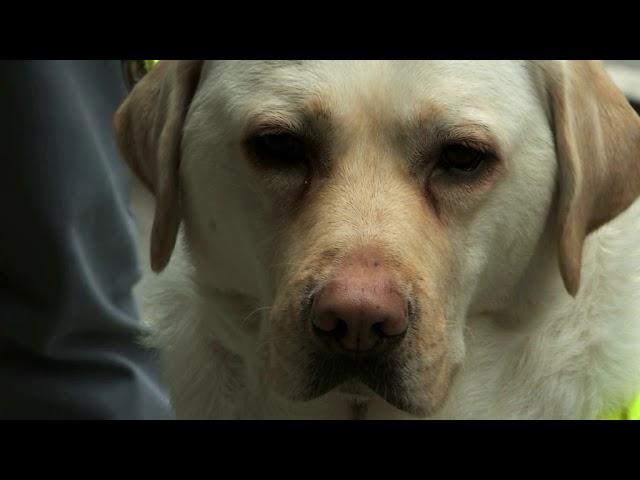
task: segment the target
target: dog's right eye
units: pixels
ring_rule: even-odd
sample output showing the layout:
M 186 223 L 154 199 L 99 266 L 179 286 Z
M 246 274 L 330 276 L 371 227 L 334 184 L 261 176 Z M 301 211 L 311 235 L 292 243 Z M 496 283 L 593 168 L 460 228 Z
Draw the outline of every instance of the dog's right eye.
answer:
M 249 145 L 256 160 L 261 166 L 276 168 L 287 168 L 296 167 L 307 163 L 307 150 L 304 141 L 291 133 L 270 133 L 257 135 L 249 141 Z

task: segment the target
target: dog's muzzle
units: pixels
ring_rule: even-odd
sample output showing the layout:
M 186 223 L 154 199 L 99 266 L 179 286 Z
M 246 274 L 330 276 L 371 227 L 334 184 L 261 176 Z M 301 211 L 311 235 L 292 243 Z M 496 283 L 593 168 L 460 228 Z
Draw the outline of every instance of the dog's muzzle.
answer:
M 400 292 L 388 271 L 376 259 L 367 262 L 359 261 L 346 262 L 319 291 L 309 297 L 302 311 L 302 321 L 306 322 L 313 346 L 307 366 L 309 382 L 305 392 L 306 399 L 313 399 L 337 387 L 362 383 L 396 407 L 417 414 L 417 408 L 411 404 L 405 383 L 405 354 L 403 345 L 410 330 L 414 310 L 412 301 Z

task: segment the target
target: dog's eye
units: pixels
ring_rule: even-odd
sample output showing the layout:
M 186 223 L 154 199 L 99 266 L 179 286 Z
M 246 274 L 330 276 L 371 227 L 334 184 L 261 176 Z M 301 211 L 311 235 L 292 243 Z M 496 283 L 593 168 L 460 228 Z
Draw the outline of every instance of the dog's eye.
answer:
M 486 155 L 481 151 L 461 145 L 448 145 L 443 151 L 440 158 L 439 166 L 446 170 L 453 170 L 465 173 L 471 173 L 478 169 L 485 159 Z
M 253 138 L 250 142 L 252 148 L 259 162 L 266 166 L 277 168 L 285 168 L 289 166 L 296 166 L 307 161 L 307 154 L 304 142 L 299 138 L 292 134 L 288 133 L 270 133 L 268 134 L 261 134 Z

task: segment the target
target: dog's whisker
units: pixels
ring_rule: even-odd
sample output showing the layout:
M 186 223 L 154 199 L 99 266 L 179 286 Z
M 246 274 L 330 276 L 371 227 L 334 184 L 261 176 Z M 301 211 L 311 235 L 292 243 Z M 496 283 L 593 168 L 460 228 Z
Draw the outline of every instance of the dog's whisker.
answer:
M 251 317 L 260 312 L 273 310 L 276 308 L 273 306 L 262 306 L 264 307 L 259 307 L 252 311 L 239 322 L 242 324 L 244 324 L 248 322 L 251 318 Z

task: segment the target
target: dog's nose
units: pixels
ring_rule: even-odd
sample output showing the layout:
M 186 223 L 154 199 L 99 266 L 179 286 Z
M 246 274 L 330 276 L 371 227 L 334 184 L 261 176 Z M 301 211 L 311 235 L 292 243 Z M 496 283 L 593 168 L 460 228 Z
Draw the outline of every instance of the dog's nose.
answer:
M 312 312 L 312 321 L 317 335 L 337 341 L 342 348 L 348 351 L 369 351 L 385 338 L 401 336 L 408 329 L 408 303 L 394 286 L 391 276 L 376 260 L 368 262 L 351 262 L 344 266 L 315 297 Z

